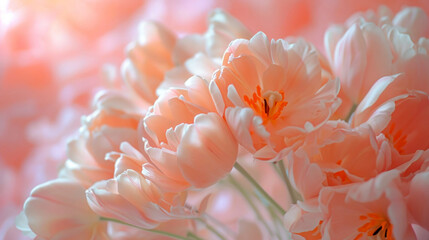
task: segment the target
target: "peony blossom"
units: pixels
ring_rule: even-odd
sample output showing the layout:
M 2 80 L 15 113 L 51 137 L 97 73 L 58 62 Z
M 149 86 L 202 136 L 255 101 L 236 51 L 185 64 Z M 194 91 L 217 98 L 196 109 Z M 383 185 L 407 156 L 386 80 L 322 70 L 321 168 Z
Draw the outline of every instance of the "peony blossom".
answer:
M 336 95 L 339 89 L 338 82 L 331 77 L 330 68 L 314 47 L 302 40 L 293 41 L 289 43 L 283 40 L 269 41 L 265 34 L 259 32 L 250 40 L 237 40 L 231 43 L 224 55 L 221 69 L 217 71 L 210 87 L 218 111 L 224 115 L 235 136 L 244 147 L 254 154 L 255 158 L 265 160 L 279 160 L 285 155 L 285 151 L 293 146 L 302 135 L 320 127 L 328 119 L 339 103 Z
M 413 217 L 415 222 L 423 227 L 423 228 L 428 229 L 429 220 L 427 219 L 428 215 L 428 209 L 426 204 L 422 200 L 427 198 L 427 191 L 428 175 L 427 171 L 418 174 L 414 176 L 410 183 L 410 190 L 409 194 L 407 198 L 407 202 L 410 212 Z
M 319 196 L 320 192 L 324 187 L 344 185 L 369 179 L 377 175 L 377 162 L 382 160 L 385 156 L 385 149 L 381 149 L 377 143 L 373 132 L 369 127 L 358 129 L 342 128 L 341 124 L 335 128 L 330 129 L 331 134 L 324 138 L 324 142 L 319 143 L 315 146 L 308 146 L 305 152 L 303 147 L 299 149 L 293 154 L 289 154 L 287 158 L 288 159 L 290 175 L 293 183 L 305 199 L 310 199 Z M 308 174 L 313 177 L 307 179 Z
M 143 121 L 142 136 L 145 143 L 145 151 L 151 164 L 146 169 L 148 178 L 154 181 L 158 181 L 167 190 L 172 187 L 177 190 L 184 189 L 193 186 L 199 188 L 211 185 L 223 177 L 231 170 L 237 156 L 238 148 L 237 143 L 223 119 L 215 113 L 216 109 L 210 96 L 207 84 L 204 80 L 198 77 L 192 77 L 185 83 L 188 89 L 171 89 L 160 96 Z
M 157 90 L 158 95 L 170 87 L 183 87 L 184 82 L 190 77 L 194 75 L 198 76 L 210 82 L 213 72 L 217 70 L 220 66 L 223 54 L 232 40 L 239 38 L 249 39 L 251 35 L 250 31 L 239 21 L 227 13 L 220 9 L 216 9 L 209 15 L 208 22 L 208 28 L 204 34 L 192 34 L 185 36 L 177 41 L 176 45 L 171 54 L 172 59 L 175 64 L 173 68 L 166 72 L 164 81 L 159 86 Z
M 421 8 L 405 8 L 394 17 L 389 8 L 381 7 L 378 13 L 370 11 L 364 14 L 358 14 L 350 18 L 345 25 L 332 26 L 325 34 L 325 47 L 328 58 L 333 68 L 334 75 L 340 78 L 342 87 L 340 93 L 343 103 L 337 115 L 341 117 L 345 117 L 353 112 L 353 105 L 357 106 L 368 92 L 372 85 L 383 76 L 401 73 L 409 76 L 414 81 L 420 81 L 428 75 L 425 68 L 429 63 L 425 42 L 429 36 L 427 30 L 428 26 L 426 13 Z
M 122 70 L 125 82 L 128 84 L 129 88 L 136 92 L 140 97 L 151 103 L 156 100 L 156 90 L 159 85 L 164 79 L 165 72 L 173 68 L 174 66 L 172 56 L 173 50 L 177 40 L 175 34 L 170 31 L 163 26 L 154 22 L 142 22 L 139 27 L 139 31 L 140 31 L 138 40 L 129 44 L 127 48 L 127 52 L 128 58 L 122 63 Z
M 203 34 L 191 34 L 180 37 L 164 26 L 155 22 L 144 22 L 140 24 L 138 39 L 127 45 L 127 58 L 123 63 L 121 68 L 123 77 L 129 89 L 147 102 L 153 103 L 161 93 L 170 87 L 182 87 L 185 81 L 193 75 L 197 75 L 209 81 L 213 72 L 219 67 L 221 58 L 230 41 L 239 38 L 250 38 L 250 31 L 238 21 L 228 14 L 220 9 L 216 9 L 209 15 L 207 31 Z
M 425 132 L 426 128 L 421 126 L 425 125 L 425 120 L 429 118 L 428 111 L 428 94 L 423 92 L 411 91 L 409 93 L 398 97 L 385 103 L 376 110 L 374 112 L 368 120 L 367 122 L 372 125 L 376 131 L 381 131 L 386 138 L 389 139 L 394 148 L 402 155 L 412 154 L 419 150 L 425 150 L 429 149 L 429 141 L 424 137 L 428 134 Z M 389 106 L 391 110 L 389 111 Z
M 87 192 L 88 204 L 97 214 L 104 217 L 121 220 L 143 228 L 155 228 L 160 222 L 164 222 L 173 218 L 175 209 L 184 205 L 186 198 L 186 193 L 177 194 L 173 193 L 163 193 L 150 181 L 146 179 L 140 174 L 132 170 L 127 170 L 113 179 L 98 182 L 91 187 Z
M 375 193 L 373 199 L 360 199 L 355 196 L 346 194 L 343 190 L 331 191 L 327 190 L 322 193 L 321 198 L 321 202 L 326 207 L 323 211 L 325 216 L 323 236 L 329 236 L 333 239 L 363 239 L 375 236 L 383 239 L 416 239 L 410 223 L 410 215 L 405 204 L 404 198 L 395 186 L 389 186 L 388 182 L 382 183 L 390 179 L 385 175 L 380 175 L 379 178 L 386 177 L 386 179 L 376 179 L 382 184 L 374 184 L 370 191 L 365 193 L 365 195 Z M 359 189 L 359 185 L 355 187 L 355 191 L 368 191 L 368 188 Z
M 98 181 L 112 178 L 115 171 L 115 162 L 106 160 L 106 154 L 115 151 L 120 151 L 121 146 L 124 141 L 134 146 L 138 146 L 137 139 L 137 129 L 140 115 L 136 113 L 137 108 L 121 95 L 107 93 L 104 95 L 100 95 L 96 104 L 99 110 L 83 119 L 84 124 L 81 129 L 79 136 L 69 142 L 67 155 L 68 159 L 65 163 L 60 173 L 61 177 L 74 179 L 80 182 L 83 186 L 88 187 Z

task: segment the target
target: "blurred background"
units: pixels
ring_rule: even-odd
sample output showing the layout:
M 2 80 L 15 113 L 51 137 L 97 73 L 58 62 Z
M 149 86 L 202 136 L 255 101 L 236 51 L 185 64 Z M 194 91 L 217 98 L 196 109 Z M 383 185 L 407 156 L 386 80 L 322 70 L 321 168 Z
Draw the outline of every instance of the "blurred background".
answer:
M 66 141 L 76 133 L 80 125 L 80 117 L 91 112 L 91 99 L 98 90 L 105 88 L 112 88 L 121 84 L 120 75 L 118 70 L 125 57 L 125 48 L 128 43 L 137 38 L 138 23 L 144 20 L 157 20 L 179 35 L 191 33 L 203 33 L 206 29 L 207 16 L 214 8 L 222 8 L 238 19 L 253 32 L 263 31 L 271 38 L 283 38 L 289 36 L 302 36 L 314 44 L 323 52 L 323 35 L 329 25 L 343 22 L 354 13 L 371 9 L 376 11 L 380 5 L 387 5 L 394 13 L 406 6 L 419 6 L 429 13 L 429 0 L 423 0 L 255 0 L 207 0 L 201 1 L 181 0 L 25 0 L 0 0 L 0 239 L 28 239 L 14 228 L 14 218 L 21 210 L 24 201 L 33 187 L 42 182 L 56 177 L 58 169 L 66 158 Z

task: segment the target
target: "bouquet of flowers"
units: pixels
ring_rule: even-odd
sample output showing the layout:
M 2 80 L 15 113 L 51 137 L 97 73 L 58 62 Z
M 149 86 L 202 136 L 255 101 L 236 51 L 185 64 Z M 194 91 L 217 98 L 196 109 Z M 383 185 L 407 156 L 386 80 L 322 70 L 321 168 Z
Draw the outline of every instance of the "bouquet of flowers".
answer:
M 240 239 L 387 239 L 429 239 L 429 17 L 420 7 L 406 7 L 396 13 L 383 6 L 376 11 L 371 10 L 353 15 L 343 24 L 331 26 L 325 33 L 323 54 L 313 43 L 298 37 L 274 39 L 263 32 L 254 32 L 224 10 L 218 9 L 211 12 L 205 32 L 178 35 L 163 24 L 152 21 L 141 22 L 138 27 L 138 38 L 128 44 L 119 74 L 124 84 L 112 84 L 108 89 L 100 90 L 93 99 L 93 112 L 82 117 L 79 133 L 67 145 L 67 159 L 61 167 L 58 178 L 39 185 L 33 189 L 16 221 L 17 227 L 27 235 L 37 239 L 117 239 L 121 240 L 144 239 Z M 107 69 L 104 76 L 108 83 L 117 78 L 114 69 Z

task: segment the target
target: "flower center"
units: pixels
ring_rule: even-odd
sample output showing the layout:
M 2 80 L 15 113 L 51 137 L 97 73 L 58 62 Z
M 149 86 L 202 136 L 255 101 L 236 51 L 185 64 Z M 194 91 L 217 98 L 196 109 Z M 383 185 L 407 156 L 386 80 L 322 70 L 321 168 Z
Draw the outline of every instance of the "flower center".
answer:
M 335 186 L 348 184 L 353 182 L 348 178 L 348 177 L 345 171 L 343 170 L 335 172 L 327 172 L 326 174 L 327 178 L 327 182 L 328 186 Z
M 391 123 L 389 129 L 387 133 L 385 133 L 386 137 L 391 141 L 395 149 L 401 154 L 405 153 L 404 152 L 404 148 L 407 143 L 407 135 L 405 134 L 403 134 L 402 130 L 396 131 L 395 127 L 396 127 L 395 123 Z
M 258 115 L 262 118 L 264 124 L 270 121 L 276 120 L 282 112 L 284 107 L 289 103 L 284 100 L 284 91 L 267 91 L 262 94 L 262 89 L 258 84 L 254 93 L 250 99 L 247 95 L 244 96 L 244 100 L 255 112 Z
M 307 232 L 297 233 L 296 234 L 301 236 L 305 238 L 306 239 L 321 239 L 322 237 L 320 229 L 323 222 L 324 221 L 320 221 L 318 225 L 312 230 Z
M 364 220 L 368 221 L 365 224 L 358 228 L 358 230 L 360 233 L 356 236 L 354 240 L 356 240 L 360 239 L 364 236 L 365 232 L 368 237 L 374 237 L 374 239 L 390 240 L 394 240 L 393 236 L 392 235 L 392 227 L 388 220 L 387 220 L 382 216 L 378 214 L 374 213 L 369 213 L 366 215 L 362 215 L 360 216 L 360 220 Z

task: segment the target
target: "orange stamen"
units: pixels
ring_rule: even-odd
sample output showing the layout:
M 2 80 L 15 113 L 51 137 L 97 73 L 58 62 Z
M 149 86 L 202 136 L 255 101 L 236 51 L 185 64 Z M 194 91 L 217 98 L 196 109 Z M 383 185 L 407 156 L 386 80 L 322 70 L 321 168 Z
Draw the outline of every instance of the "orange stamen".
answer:
M 328 186 L 332 186 L 343 185 L 348 184 L 353 182 L 348 178 L 348 177 L 345 171 L 343 170 L 336 172 L 327 172 L 326 174 L 327 178 L 327 182 Z
M 250 108 L 252 108 L 258 116 L 259 115 L 262 119 L 264 124 L 269 121 L 273 121 L 279 118 L 284 108 L 287 106 L 288 102 L 284 100 L 285 96 L 284 91 L 274 92 L 269 92 L 263 93 L 269 95 L 264 97 L 262 94 L 262 89 L 258 84 L 256 87 L 256 92 L 252 93 L 252 98 L 249 98 L 246 94 L 243 98 Z M 274 97 L 273 96 L 278 98 L 281 97 L 281 99 L 273 102 L 269 101 L 270 97 Z
M 393 236 L 392 235 L 392 228 L 393 228 L 389 221 L 384 217 L 382 215 L 374 213 L 368 213 L 367 215 L 363 215 L 359 216 L 359 219 L 363 221 L 368 221 L 360 227 L 358 229 L 359 234 L 353 240 L 357 240 L 362 238 L 365 234 L 370 237 L 377 237 L 377 239 L 390 240 L 394 240 Z
M 321 239 L 322 237 L 320 229 L 323 222 L 324 221 L 320 221 L 318 225 L 312 230 L 307 232 L 296 233 L 296 234 L 301 236 L 305 238 L 306 239 Z

